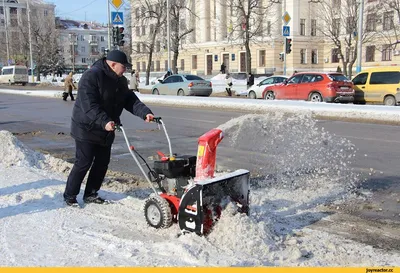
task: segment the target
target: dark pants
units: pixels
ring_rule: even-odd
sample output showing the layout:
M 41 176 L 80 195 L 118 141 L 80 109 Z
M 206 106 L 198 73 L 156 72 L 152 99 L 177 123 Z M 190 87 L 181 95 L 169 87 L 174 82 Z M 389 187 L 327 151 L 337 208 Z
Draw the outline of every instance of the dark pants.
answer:
M 68 92 L 64 91 L 63 94 L 63 100 L 67 100 L 68 96 L 69 95 L 72 101 L 74 101 L 74 97 L 72 91 L 73 90 L 68 90 Z
M 76 152 L 74 165 L 69 175 L 64 194 L 64 198 L 75 198 L 79 193 L 82 182 L 89 169 L 90 170 L 85 189 L 84 197 L 92 195 L 97 193 L 101 186 L 108 168 L 108 165 L 110 161 L 111 150 L 111 146 L 103 146 L 75 140 L 76 146 Z

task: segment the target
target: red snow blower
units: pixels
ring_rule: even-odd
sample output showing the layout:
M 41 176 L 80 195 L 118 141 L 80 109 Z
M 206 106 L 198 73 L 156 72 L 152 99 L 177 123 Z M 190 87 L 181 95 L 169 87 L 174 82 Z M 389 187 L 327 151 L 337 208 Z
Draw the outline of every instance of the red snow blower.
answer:
M 223 138 L 223 132 L 218 129 L 213 129 L 201 136 L 198 141 L 198 149 L 197 156 L 173 154 L 170 140 L 162 118 L 158 117 L 153 120 L 163 128 L 169 147 L 169 156 L 159 152 L 160 160 L 155 160 L 153 170 L 129 142 L 128 138 L 122 126 L 116 126 L 117 130 L 123 133 L 126 143 L 132 156 L 154 192 L 145 202 L 144 211 L 146 222 L 154 228 L 168 228 L 174 222 L 178 223 L 182 231 L 194 232 L 200 235 L 209 233 L 212 227 L 219 218 L 224 207 L 231 202 L 235 204 L 239 213 L 249 213 L 249 195 L 250 191 L 249 182 L 250 174 L 248 170 L 241 169 L 230 173 L 215 177 L 214 173 L 216 161 L 216 152 L 217 146 Z M 140 157 L 150 172 L 145 172 L 136 155 Z

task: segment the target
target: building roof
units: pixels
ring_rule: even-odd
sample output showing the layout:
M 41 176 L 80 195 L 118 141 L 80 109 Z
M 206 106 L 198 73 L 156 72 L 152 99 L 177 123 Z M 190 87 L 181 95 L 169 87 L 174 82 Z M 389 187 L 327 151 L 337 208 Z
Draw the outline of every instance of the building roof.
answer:
M 82 21 L 67 19 L 62 19 L 58 17 L 56 17 L 56 25 L 58 29 L 68 29 L 75 30 L 79 29 L 98 30 L 107 30 L 107 26 L 105 26 L 102 24 L 96 22 L 90 21 Z

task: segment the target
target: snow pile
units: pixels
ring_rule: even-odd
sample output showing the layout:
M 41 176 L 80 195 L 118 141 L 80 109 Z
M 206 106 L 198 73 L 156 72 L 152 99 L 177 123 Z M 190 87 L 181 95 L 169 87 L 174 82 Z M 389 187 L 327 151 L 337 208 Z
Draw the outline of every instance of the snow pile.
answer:
M 229 145 L 239 150 L 249 150 L 254 152 L 247 156 L 251 163 L 252 157 L 265 156 L 269 159 L 257 171 L 259 177 L 252 183 L 261 188 L 267 187 L 271 189 L 287 190 L 288 197 L 291 196 L 290 200 L 296 200 L 302 202 L 307 202 L 317 197 L 322 204 L 323 195 L 327 201 L 347 192 L 359 181 L 359 177 L 353 172 L 349 166 L 356 153 L 354 145 L 346 139 L 334 135 L 322 129 L 317 128 L 315 120 L 309 115 L 288 115 L 277 113 L 269 113 L 262 115 L 246 115 L 229 121 L 219 127 L 225 134 L 225 138 L 229 140 Z
M 42 169 L 46 169 L 58 172 L 64 173 L 70 170 L 73 165 L 60 159 L 55 158 L 49 155 L 45 155 L 41 153 L 33 151 L 27 147 L 14 136 L 11 132 L 2 130 L 4 131 L 0 131 L 0 154 L 5 155 L 0 158 L 0 164 L 1 164 L 7 167 L 14 166 Z

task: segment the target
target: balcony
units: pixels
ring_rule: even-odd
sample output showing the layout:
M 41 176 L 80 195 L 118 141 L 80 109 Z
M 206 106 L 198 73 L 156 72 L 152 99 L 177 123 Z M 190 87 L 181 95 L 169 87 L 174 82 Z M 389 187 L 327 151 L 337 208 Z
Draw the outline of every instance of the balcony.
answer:
M 98 41 L 96 40 L 90 40 L 89 43 L 91 45 L 98 45 Z
M 90 54 L 91 57 L 96 57 L 100 55 L 100 53 L 96 51 L 91 51 Z

